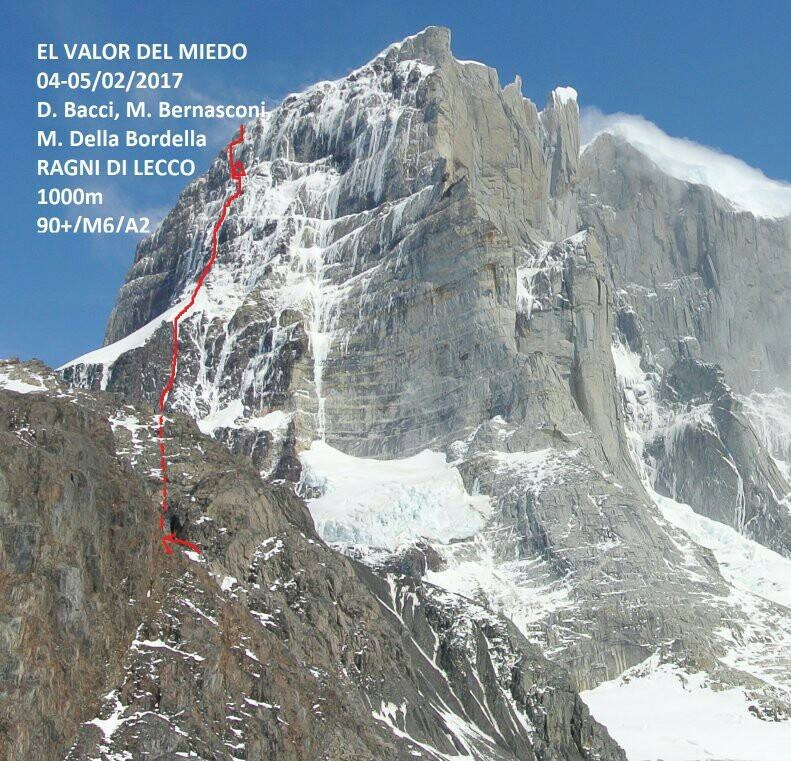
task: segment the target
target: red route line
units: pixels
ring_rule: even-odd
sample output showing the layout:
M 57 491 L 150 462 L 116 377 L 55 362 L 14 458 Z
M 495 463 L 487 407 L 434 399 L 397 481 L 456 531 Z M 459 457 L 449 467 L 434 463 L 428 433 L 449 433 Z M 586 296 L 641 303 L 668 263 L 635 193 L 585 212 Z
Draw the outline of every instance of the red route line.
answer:
M 234 159 L 234 148 L 244 142 L 244 125 L 240 125 L 238 135 L 227 145 L 227 157 L 231 178 L 236 184 L 236 190 L 225 199 L 219 217 L 214 226 L 212 234 L 211 255 L 199 276 L 188 303 L 178 312 L 173 321 L 173 344 L 169 378 L 160 395 L 159 402 L 158 432 L 160 455 L 160 468 L 162 476 L 162 497 L 159 527 L 163 533 L 162 544 L 165 552 L 169 554 L 173 552 L 171 544 L 182 545 L 197 553 L 201 552 L 200 548 L 194 543 L 179 538 L 172 532 L 165 534 L 165 516 L 168 511 L 168 485 L 166 453 L 164 431 L 164 413 L 167 399 L 175 384 L 178 364 L 179 346 L 179 337 L 178 328 L 180 319 L 193 307 L 197 296 L 216 260 L 218 248 L 218 235 L 232 203 L 243 194 L 242 182 L 245 172 L 242 162 Z

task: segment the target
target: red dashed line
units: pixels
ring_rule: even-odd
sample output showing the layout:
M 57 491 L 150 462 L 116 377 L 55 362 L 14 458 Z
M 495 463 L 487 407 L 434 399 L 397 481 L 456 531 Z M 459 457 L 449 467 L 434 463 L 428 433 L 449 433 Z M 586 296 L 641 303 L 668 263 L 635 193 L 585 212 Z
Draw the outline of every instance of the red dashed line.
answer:
M 242 182 L 245 172 L 242 162 L 234 159 L 234 148 L 244 142 L 244 125 L 240 125 L 238 134 L 227 146 L 227 157 L 231 178 L 235 183 L 235 191 L 226 198 L 212 232 L 211 256 L 201 272 L 188 302 L 178 313 L 173 320 L 173 342 L 169 377 L 159 397 L 158 433 L 162 482 L 162 491 L 161 512 L 159 518 L 159 529 L 163 532 L 162 543 L 165 553 L 172 554 L 172 544 L 182 545 L 200 554 L 200 549 L 196 544 L 177 537 L 173 532 L 165 533 L 165 517 L 168 510 L 168 490 L 167 463 L 164 430 L 164 412 L 168 397 L 174 386 L 177 372 L 179 349 L 179 337 L 178 330 L 179 322 L 193 307 L 197 296 L 215 262 L 217 256 L 219 232 L 234 201 L 241 196 L 243 191 Z

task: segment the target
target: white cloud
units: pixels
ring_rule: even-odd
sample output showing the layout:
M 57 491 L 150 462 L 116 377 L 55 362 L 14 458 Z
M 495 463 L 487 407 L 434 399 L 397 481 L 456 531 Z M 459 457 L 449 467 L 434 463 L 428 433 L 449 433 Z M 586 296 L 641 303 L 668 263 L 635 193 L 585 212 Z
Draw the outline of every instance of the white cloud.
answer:
M 621 137 L 652 160 L 662 171 L 675 178 L 697 184 L 705 184 L 727 199 L 736 207 L 762 217 L 782 217 L 791 214 L 791 184 L 773 180 L 741 160 L 713 148 L 702 145 L 688 139 L 672 137 L 663 132 L 658 126 L 641 116 L 622 113 L 604 114 L 597 109 L 588 107 L 582 110 L 580 127 L 583 152 L 600 133 L 609 133 Z

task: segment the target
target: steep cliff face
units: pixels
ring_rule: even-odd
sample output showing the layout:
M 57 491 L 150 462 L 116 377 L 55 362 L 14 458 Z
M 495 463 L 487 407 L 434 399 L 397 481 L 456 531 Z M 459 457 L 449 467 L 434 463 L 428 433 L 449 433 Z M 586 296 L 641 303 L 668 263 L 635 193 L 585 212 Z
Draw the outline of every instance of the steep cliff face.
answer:
M 577 185 L 582 223 L 593 228 L 607 250 L 608 264 L 625 300 L 640 317 L 645 341 L 657 359 L 667 366 L 684 350 L 678 339 L 696 338 L 703 360 L 721 365 L 728 383 L 740 394 L 791 386 L 791 345 L 787 338 L 791 307 L 787 295 L 791 280 L 787 254 L 791 248 L 791 218 L 766 218 L 734 209 L 729 202 L 704 185 L 694 185 L 668 176 L 641 152 L 616 136 L 603 134 L 583 152 Z
M 416 451 L 436 437 L 448 442 L 503 404 L 503 395 L 488 369 L 502 365 L 515 383 L 521 374 L 513 329 L 516 292 L 513 252 L 523 249 L 537 230 L 552 238 L 576 232 L 572 199 L 550 193 L 567 185 L 576 163 L 578 150 L 576 101 L 553 98 L 541 115 L 513 84 L 501 91 L 493 69 L 452 59 L 447 30 L 433 29 L 392 48 L 344 80 L 317 85 L 301 95 L 290 97 L 264 121 L 251 126 L 242 155 L 248 179 L 244 196 L 229 218 L 219 259 L 198 312 L 185 326 L 179 380 L 173 404 L 209 424 L 226 410 L 255 420 L 274 408 L 286 410 L 302 443 L 322 436 L 354 453 L 387 456 Z M 190 187 L 155 236 L 142 244 L 108 325 L 107 340 L 113 342 L 158 319 L 184 297 L 206 257 L 208 232 L 227 179 L 220 161 L 207 176 Z M 106 363 L 104 376 L 89 356 L 82 364 L 82 381 L 153 400 L 162 385 L 166 326 L 144 345 Z
M 662 493 L 694 506 L 697 511 L 752 537 L 780 553 L 788 553 L 791 548 L 791 513 L 787 508 L 787 483 L 778 465 L 763 446 L 751 425 L 743 403 L 732 393 L 716 367 L 690 359 L 673 364 L 665 376 L 662 396 L 670 415 L 670 421 L 649 443 L 649 459 L 655 466 L 654 485 Z
M 581 218 L 607 246 L 612 287 L 617 290 L 616 305 L 619 339 L 625 348 L 639 356 L 644 368 L 657 373 L 655 421 L 647 450 L 654 486 L 663 494 L 690 504 L 697 512 L 721 521 L 785 555 L 791 554 L 791 512 L 788 508 L 788 483 L 770 454 L 771 443 L 756 434 L 744 405 L 749 394 L 789 389 L 791 302 L 787 296 L 791 280 L 791 218 L 765 218 L 734 209 L 729 202 L 705 186 L 686 183 L 664 174 L 649 158 L 618 137 L 602 134 L 583 152 L 577 188 Z
M 425 611 L 441 596 L 451 608 L 462 598 L 510 618 L 516 629 L 498 629 L 498 643 L 520 634 L 570 673 L 575 689 L 592 690 L 621 676 L 644 681 L 654 662 L 706 679 L 701 695 L 729 687 L 743 714 L 784 719 L 791 711 L 789 561 L 765 548 L 789 555 L 788 439 L 769 435 L 764 400 L 789 388 L 789 219 L 767 219 L 734 209 L 711 189 L 671 178 L 625 141 L 603 134 L 580 154 L 577 96 L 570 88 L 555 89 L 542 112 L 521 95 L 519 80 L 501 89 L 493 69 L 451 56 L 448 30 L 431 28 L 392 47 L 345 78 L 290 96 L 266 118 L 249 125 L 241 156 L 246 168 L 245 190 L 223 228 L 218 259 L 192 314 L 182 323 L 179 376 L 169 403 L 227 448 L 252 460 L 259 475 L 305 497 L 325 537 L 390 581 L 392 598 L 371 591 L 411 629 L 411 614 L 402 609 L 412 583 Z M 108 325 L 106 346 L 61 368 L 61 376 L 75 387 L 117 391 L 140 405 L 157 400 L 169 361 L 170 323 L 207 258 L 211 226 L 230 179 L 220 158 L 205 176 L 188 187 L 154 236 L 141 244 Z M 495 745 L 519 756 L 522 742 L 503 730 L 502 705 L 477 725 Z M 197 524 L 190 500 L 174 500 L 174 514 L 201 542 L 215 542 L 216 527 Z M 399 738 L 407 720 L 395 689 L 374 709 Z M 485 624 L 473 616 L 465 643 L 492 641 Z M 450 754 L 436 733 L 419 740 Z

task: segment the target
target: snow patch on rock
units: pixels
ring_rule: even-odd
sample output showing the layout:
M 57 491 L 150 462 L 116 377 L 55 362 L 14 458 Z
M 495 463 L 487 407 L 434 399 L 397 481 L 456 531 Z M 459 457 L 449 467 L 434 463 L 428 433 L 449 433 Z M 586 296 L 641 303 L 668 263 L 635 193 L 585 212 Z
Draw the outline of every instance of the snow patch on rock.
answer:
M 458 470 L 448 463 L 444 454 L 427 449 L 406 459 L 380 460 L 355 457 L 341 452 L 323 441 L 314 441 L 310 449 L 300 453 L 303 469 L 300 489 L 310 497 L 308 503 L 319 533 L 329 542 L 345 542 L 393 549 L 423 537 L 444 542 L 473 535 L 483 527 L 491 510 L 489 497 L 468 493 Z
M 5 373 L 0 376 L 0 388 L 23 394 L 39 392 L 43 392 L 47 390 L 46 386 L 42 385 L 35 385 L 20 379 L 10 377 Z
M 104 371 L 101 386 L 102 391 L 106 389 L 109 378 L 109 372 L 119 357 L 134 349 L 144 346 L 153 336 L 164 322 L 171 321 L 184 305 L 179 302 L 153 320 L 118 341 L 99 348 L 74 359 L 57 368 L 59 372 L 71 366 L 82 366 L 86 368 L 95 365 L 103 365 Z
M 740 398 L 746 413 L 756 432 L 782 472 L 787 480 L 791 481 L 791 393 L 776 387 L 772 392 L 764 393 L 755 391 L 748 396 L 744 396 Z
M 557 87 L 552 91 L 552 98 L 558 105 L 563 106 L 569 103 L 577 103 L 578 95 L 576 88 L 565 86 Z

